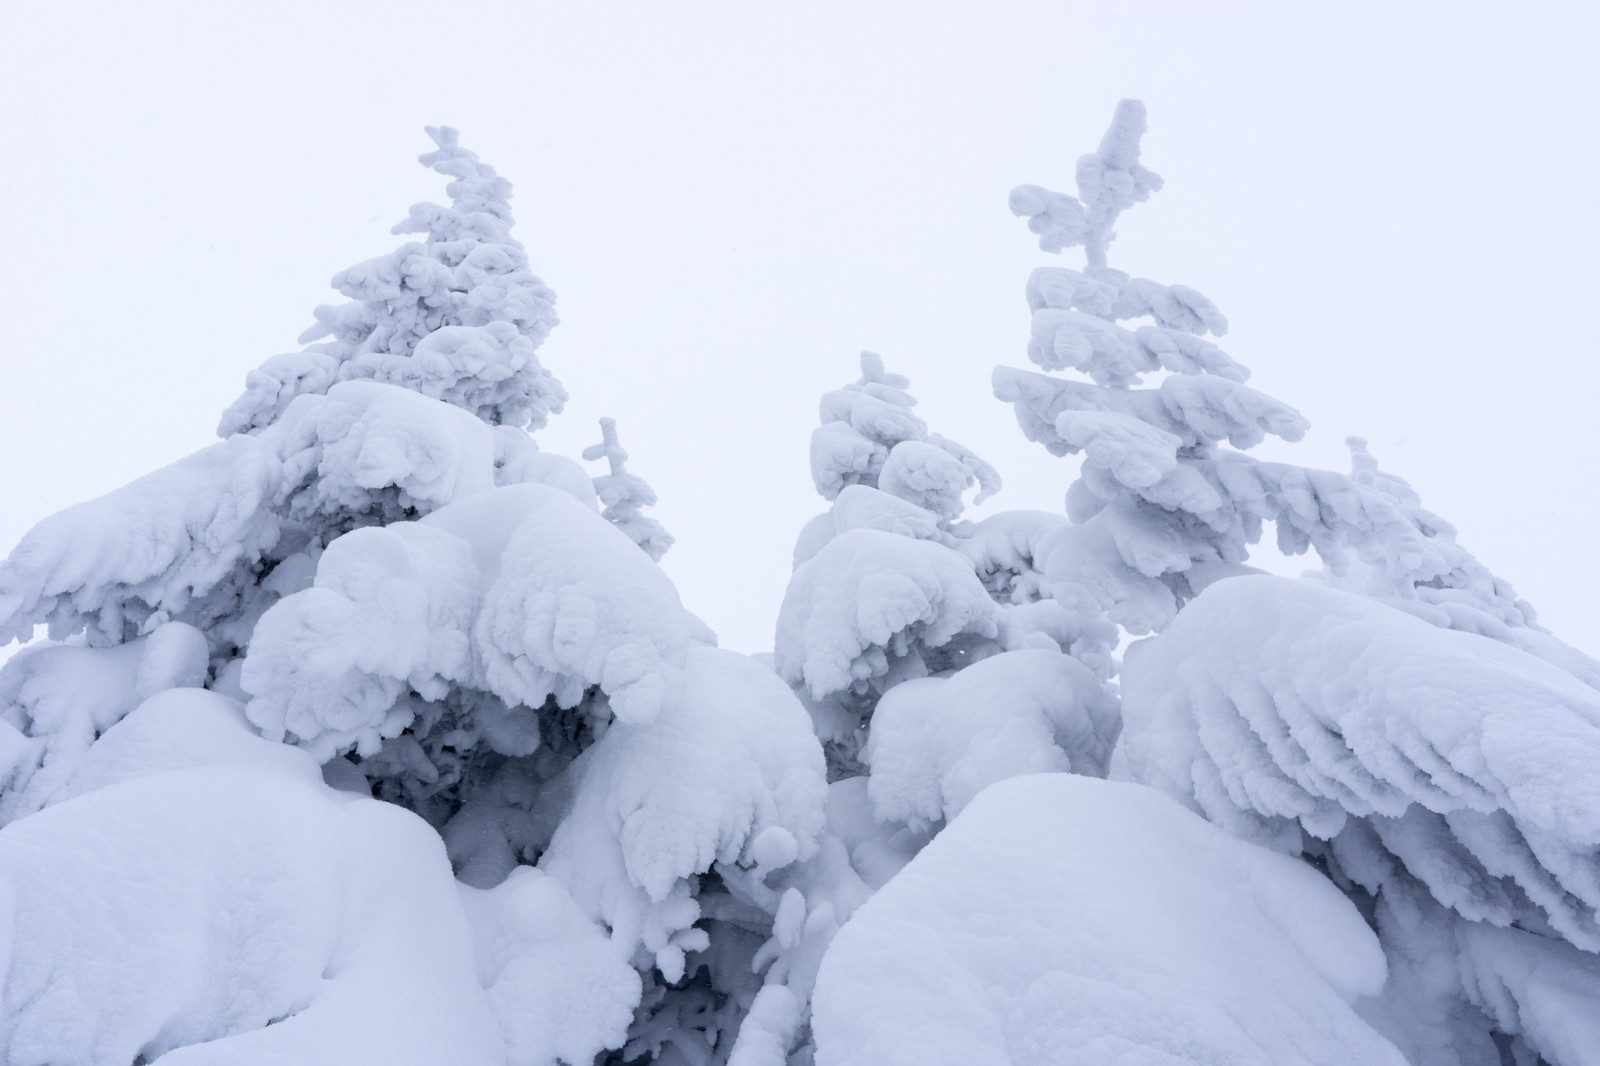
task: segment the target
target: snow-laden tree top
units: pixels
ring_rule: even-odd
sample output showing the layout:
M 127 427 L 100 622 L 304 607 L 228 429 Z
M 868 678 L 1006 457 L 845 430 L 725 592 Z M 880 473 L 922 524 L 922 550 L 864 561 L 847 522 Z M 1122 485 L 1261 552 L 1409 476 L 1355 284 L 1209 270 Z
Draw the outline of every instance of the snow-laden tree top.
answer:
M 1376 474 L 1368 456 L 1353 476 L 1256 459 L 1243 453 L 1270 435 L 1298 442 L 1309 426 L 1295 409 L 1244 384 L 1250 373 L 1213 342 L 1228 332 L 1228 321 L 1212 301 L 1191 287 L 1138 277 L 1106 264 L 1119 214 L 1161 188 L 1162 179 L 1139 162 L 1146 110 L 1138 101 L 1123 100 L 1098 150 L 1078 159 L 1076 197 L 1028 184 L 1013 190 L 1009 203 L 1050 253 L 1083 246 L 1085 268 L 1041 267 L 1032 273 L 1025 292 L 1033 316 L 1028 358 L 1044 371 L 1076 370 L 1089 382 L 1003 367 L 994 371 L 995 394 L 1013 405 L 1025 434 L 1057 455 L 1084 454 L 1080 476 L 1067 493 L 1068 513 L 1079 530 L 1067 537 L 1068 556 L 1055 566 L 1054 598 L 1102 611 L 1135 634 L 1161 628 L 1199 588 L 1240 566 L 1270 520 L 1282 551 L 1294 555 L 1314 546 L 1331 572 L 1370 591 L 1474 613 L 1468 628 L 1523 628 L 1533 624 L 1531 607 L 1454 540 L 1454 531 Z M 1153 386 L 1139 387 L 1146 375 L 1161 375 Z
M 427 127 L 438 149 L 418 157 L 421 163 L 448 177 L 449 207 L 419 202 L 391 232 L 426 235 L 422 243 L 407 242 L 389 254 L 349 267 L 335 275 L 331 283 L 349 302 L 315 308 L 316 323 L 301 335 L 304 351 L 274 356 L 247 377 L 245 393 L 224 411 L 218 435 L 255 431 L 276 421 L 296 395 L 325 392 L 336 382 L 364 378 L 401 385 L 468 410 L 488 423 L 539 428 L 565 404 L 566 390 L 538 361 L 535 352 L 555 324 L 554 295 L 530 270 L 523 246 L 511 234 L 511 183 L 458 144 L 458 131 L 449 127 Z
M 567 397 L 559 382 L 541 366 L 534 351 L 555 324 L 554 295 L 529 269 L 523 246 L 511 235 L 510 183 L 458 143 L 456 130 L 443 126 L 427 130 L 438 147 L 420 161 L 447 177 L 451 205 L 417 204 L 394 231 L 427 236 L 336 274 L 332 283 L 351 301 L 319 308 L 304 351 L 271 357 L 248 375 L 246 392 L 225 411 L 219 431 L 226 439 L 106 495 L 41 521 L 0 565 L 0 641 L 26 640 L 40 622 L 58 639 L 87 628 L 92 643 L 117 644 L 171 617 L 199 625 L 219 653 L 244 646 L 259 613 L 310 575 L 322 547 L 350 528 L 416 518 L 455 499 L 507 484 L 547 482 L 592 505 L 595 489 L 576 462 L 539 451 L 523 426 L 540 427 Z

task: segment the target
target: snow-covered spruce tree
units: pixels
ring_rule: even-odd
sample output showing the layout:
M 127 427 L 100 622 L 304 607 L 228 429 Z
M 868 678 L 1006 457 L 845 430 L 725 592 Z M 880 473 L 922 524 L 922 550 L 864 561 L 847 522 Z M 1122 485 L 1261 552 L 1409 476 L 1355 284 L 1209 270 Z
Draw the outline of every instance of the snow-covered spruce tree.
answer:
M 966 448 L 927 429 L 904 376 L 888 373 L 879 355 L 862 353 L 860 381 L 824 395 L 810 451 L 814 485 L 831 506 L 802 529 L 794 553 L 795 568 L 780 612 L 775 645 L 775 665 L 809 705 L 835 780 L 865 774 L 868 764 L 933 757 L 929 750 L 899 752 L 901 714 L 924 720 L 910 732 L 950 741 L 952 759 L 978 738 L 953 739 L 966 689 L 992 688 L 995 680 L 1025 672 L 1018 657 L 1060 660 L 1048 677 L 1035 677 L 1037 694 L 1015 693 L 1036 721 L 1043 751 L 1029 753 L 1064 769 L 1069 754 L 1054 742 L 1067 737 L 1078 770 L 1102 773 L 1111 738 L 1095 674 L 1063 654 L 1081 634 L 1062 631 L 1053 615 L 1037 609 L 1028 535 L 1057 524 L 1050 516 L 1018 512 L 976 523 L 959 521 L 966 491 L 977 484 L 979 503 L 1000 489 L 999 474 Z M 880 774 L 875 785 L 880 816 L 920 828 L 943 820 L 947 813 L 938 791 L 912 800 Z M 925 677 L 937 680 L 905 689 L 886 713 L 894 739 L 880 738 L 875 762 L 869 753 L 870 724 L 888 692 Z M 982 675 L 947 689 L 943 680 L 990 657 L 1010 652 L 1006 660 L 983 668 Z
M 602 442 L 584 449 L 583 458 L 591 461 L 605 458 L 608 464 L 608 473 L 594 478 L 595 491 L 603 507 L 602 515 L 631 539 L 653 559 L 658 562 L 675 540 L 657 520 L 643 514 L 643 508 L 653 506 L 657 499 L 655 492 L 643 478 L 626 470 L 627 452 L 621 448 L 614 419 L 601 417 Z
M 42 621 L 53 639 L 19 651 L 0 676 L 0 926 L 12 931 L 0 956 L 0 1060 L 10 1064 L 241 1061 L 554 1064 L 610 1059 L 695 1063 L 727 1060 L 743 1016 L 757 1007 L 750 1045 L 790 1043 L 800 1020 L 780 989 L 759 1001 L 755 956 L 768 941 L 797 946 L 790 881 L 815 874 L 824 819 L 824 761 L 803 707 L 764 665 L 717 648 L 648 554 L 599 512 L 594 485 L 577 462 L 539 451 L 529 435 L 564 398 L 535 351 L 554 321 L 551 296 L 510 234 L 509 185 L 441 128 L 423 162 L 449 177 L 450 206 L 418 205 L 397 230 L 426 237 L 335 277 L 349 304 L 320 310 L 306 350 L 267 361 L 222 420 L 223 441 L 105 496 L 44 520 L 0 566 L 0 636 L 26 639 Z
M 1138 161 L 1144 108 L 1124 100 L 1099 150 L 1078 162 L 1078 198 L 1024 185 L 1011 198 L 1049 252 L 1083 244 L 1087 267 L 1037 269 L 1027 286 L 1034 324 L 1029 356 L 1045 370 L 1077 369 L 1089 382 L 1001 368 L 995 392 L 1014 404 L 1025 432 L 1057 454 L 1083 452 L 1082 472 L 1067 495 L 1072 526 L 1044 548 L 1045 583 L 1055 599 L 1109 616 L 1132 632 L 1165 631 L 1130 648 L 1123 669 L 1123 733 L 1115 758 L 1120 773 L 1159 787 L 1238 835 L 1317 862 L 1372 915 L 1389 960 L 1390 980 L 1365 1014 L 1416 1063 L 1439 1063 L 1590 1062 L 1600 1037 L 1600 675 L 1595 662 L 1536 627 L 1532 610 L 1463 548 L 1402 480 L 1381 474 L 1359 440 L 1353 476 L 1255 460 L 1241 452 L 1269 432 L 1295 440 L 1305 424 L 1291 409 L 1243 385 L 1245 371 L 1202 336 L 1225 331 L 1223 316 L 1195 290 L 1140 279 L 1106 266 L 1116 216 L 1161 185 Z M 1266 519 L 1290 554 L 1314 545 L 1327 568 L 1315 581 L 1237 576 Z M 1137 389 L 1141 374 L 1168 372 L 1154 388 Z
M 809 710 L 828 757 L 827 825 L 815 856 L 781 877 L 788 887 L 771 937 L 756 958 L 769 960 L 762 997 L 740 1036 L 740 1047 L 761 1048 L 769 1063 L 786 1050 L 799 1063 L 826 1054 L 810 1030 L 810 1002 L 819 970 L 841 925 L 985 786 L 1011 776 L 1047 770 L 1103 775 L 1114 727 L 1113 702 L 1095 671 L 1066 651 L 1084 652 L 1083 637 L 1037 596 L 1031 544 L 1060 518 L 1019 511 L 976 523 L 961 521 L 965 493 L 976 484 L 980 501 L 1000 488 L 996 471 L 964 447 L 929 431 L 903 376 L 889 373 L 878 355 L 862 353 L 860 380 L 824 395 L 810 453 L 814 485 L 831 507 L 801 530 L 777 628 L 774 662 Z M 765 1038 L 763 1005 L 786 1026 Z M 909 1049 L 889 1061 L 916 1061 Z

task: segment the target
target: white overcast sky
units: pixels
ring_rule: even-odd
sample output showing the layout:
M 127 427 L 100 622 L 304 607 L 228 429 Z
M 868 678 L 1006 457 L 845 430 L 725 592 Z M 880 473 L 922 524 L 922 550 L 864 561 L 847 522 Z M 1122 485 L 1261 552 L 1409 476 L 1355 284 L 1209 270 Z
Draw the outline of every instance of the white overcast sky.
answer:
M 393 248 L 388 229 L 415 200 L 441 198 L 443 180 L 416 165 L 424 124 L 446 123 L 515 183 L 518 231 L 564 320 L 540 353 L 574 397 L 540 443 L 574 456 L 611 414 L 679 543 L 664 561 L 686 600 L 737 650 L 768 648 L 796 531 L 823 506 L 810 488 L 805 454 L 820 392 L 853 379 L 863 347 L 910 377 L 932 426 L 999 466 L 1008 486 L 987 508 L 1059 507 L 1075 467 L 1026 442 L 987 384 L 995 363 L 1025 364 L 1027 271 L 1050 261 L 1005 204 L 1019 182 L 1070 190 L 1075 157 L 1094 147 L 1118 97 L 1139 96 L 1151 110 L 1144 157 L 1168 188 L 1123 219 L 1112 265 L 1207 292 L 1233 322 L 1224 347 L 1255 371 L 1252 383 L 1305 412 L 1312 436 L 1273 455 L 1344 470 L 1343 436 L 1358 433 L 1569 641 L 1600 655 L 1595 576 L 1600 194 L 1600 4 L 1576 3 L 654 3 L 36 3 L 0 2 L 0 180 L 6 221 L 0 263 L 0 543 L 12 545 L 35 520 L 204 446 L 250 367 L 294 345 L 335 270 Z

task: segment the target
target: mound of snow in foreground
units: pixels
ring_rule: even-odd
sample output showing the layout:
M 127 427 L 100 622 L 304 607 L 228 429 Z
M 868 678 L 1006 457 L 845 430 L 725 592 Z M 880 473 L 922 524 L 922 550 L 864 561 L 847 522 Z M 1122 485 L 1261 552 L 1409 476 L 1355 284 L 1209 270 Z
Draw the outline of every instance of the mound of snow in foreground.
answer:
M 1350 1007 L 1357 998 L 1378 993 L 1386 974 L 1378 943 L 1353 907 L 1324 877 L 1302 863 L 1230 836 L 1151 788 L 1063 774 L 1011 778 L 986 790 L 841 929 L 821 967 L 813 1009 L 818 1066 L 913 1063 L 923 1066 L 1228 1063 L 1267 1066 L 1400 1066 L 1405 1060 Z
M 553 878 L 531 869 L 489 893 L 458 887 L 437 834 L 418 817 L 394 805 L 329 789 L 311 755 L 252 735 L 237 703 L 204 690 L 178 689 L 155 696 L 107 731 L 83 758 L 57 802 L 0 830 L 0 1061 L 15 1066 L 151 1062 L 164 1064 L 367 1063 L 474 1066 L 588 1061 L 605 1046 L 620 1045 L 638 993 L 638 977 Z

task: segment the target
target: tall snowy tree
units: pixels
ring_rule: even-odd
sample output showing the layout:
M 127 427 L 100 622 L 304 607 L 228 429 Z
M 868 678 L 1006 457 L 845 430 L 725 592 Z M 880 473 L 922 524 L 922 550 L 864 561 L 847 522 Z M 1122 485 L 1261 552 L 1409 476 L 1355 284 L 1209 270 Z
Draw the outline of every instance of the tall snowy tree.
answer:
M 1139 163 L 1144 107 L 1124 100 L 1098 150 L 1077 163 L 1078 197 L 1024 185 L 1010 199 L 1048 252 L 1083 246 L 1086 267 L 1036 269 L 1026 289 L 1034 320 L 1028 356 L 1045 371 L 1078 370 L 1088 382 L 1004 368 L 995 371 L 995 394 L 1014 405 L 1023 431 L 1057 455 L 1082 453 L 1081 473 L 1066 495 L 1070 524 L 1038 548 L 1042 593 L 1085 617 L 1104 616 L 1133 634 L 1162 633 L 1130 647 L 1122 669 L 1123 727 L 1112 772 L 1153 785 L 1239 836 L 1317 862 L 1371 917 L 1388 958 L 1389 982 L 1360 1002 L 1361 1013 L 1417 1063 L 1587 1062 L 1600 1041 L 1600 944 L 1594 917 L 1600 898 L 1600 673 L 1596 663 L 1537 628 L 1531 608 L 1455 541 L 1453 528 L 1426 510 L 1405 481 L 1382 473 L 1357 439 L 1352 476 L 1257 460 L 1242 452 L 1270 433 L 1295 441 L 1307 426 L 1294 410 L 1242 384 L 1248 373 L 1204 335 L 1223 335 L 1227 321 L 1201 293 L 1116 271 L 1106 262 L 1117 216 L 1161 187 L 1161 179 Z M 1316 581 L 1250 576 L 1243 563 L 1268 520 L 1288 554 L 1316 547 L 1326 568 Z M 1165 374 L 1154 387 L 1139 388 L 1143 375 Z
M 855 913 L 824 956 L 812 1007 L 818 1066 L 893 1061 L 929 1063 L 1127 1061 L 1484 1066 L 1593 1063 L 1600 1044 L 1600 674 L 1596 663 L 1537 627 L 1532 610 L 1460 545 L 1403 480 L 1381 472 L 1361 441 L 1352 438 L 1352 475 L 1259 461 L 1243 452 L 1269 432 L 1293 441 L 1307 428 L 1295 411 L 1243 384 L 1248 373 L 1209 339 L 1227 330 L 1222 314 L 1196 290 L 1135 277 L 1107 265 L 1117 216 L 1161 187 L 1161 179 L 1139 163 L 1144 107 L 1124 100 L 1098 150 L 1078 161 L 1078 197 L 1023 185 L 1010 201 L 1049 252 L 1084 246 L 1084 269 L 1039 268 L 1026 287 L 1034 322 L 1028 356 L 1045 371 L 1078 370 L 1088 381 L 1001 367 L 993 380 L 1028 435 L 1058 455 L 1083 455 L 1063 519 L 975 558 L 993 591 L 1065 610 L 1085 631 L 1112 623 L 1137 636 L 1119 665 L 1122 727 L 1111 760 L 1114 783 L 1073 775 L 986 775 L 959 815 Z M 1324 570 L 1292 582 L 1243 565 L 1268 520 L 1289 554 L 1316 547 Z M 1004 719 L 1003 677 L 990 677 L 965 696 L 975 718 Z M 924 705 L 908 726 L 959 743 L 962 735 Z M 890 702 L 909 682 L 881 697 L 870 726 L 877 741 Z M 949 692 L 977 677 L 990 658 L 951 677 Z
M 240 1061 L 544 1064 L 615 1060 L 725 1061 L 764 980 L 750 965 L 773 931 L 793 871 L 817 857 L 824 821 L 824 760 L 802 705 L 764 665 L 719 649 L 648 553 L 665 535 L 601 516 L 593 482 L 575 461 L 539 451 L 524 427 L 540 427 L 566 395 L 535 354 L 554 321 L 553 299 L 510 234 L 509 185 L 441 128 L 422 163 L 450 177 L 450 207 L 421 203 L 396 230 L 426 237 L 334 277 L 348 304 L 319 310 L 305 350 L 266 361 L 222 419 L 223 442 L 38 525 L 0 567 L 0 635 L 25 638 L 44 621 L 53 640 L 22 649 L 0 675 L 0 928 L 0 1059 L 9 1064 Z M 606 504 L 635 508 L 647 495 L 608 433 Z M 799 1023 L 775 992 L 761 1003 L 753 1038 L 790 1042 Z

